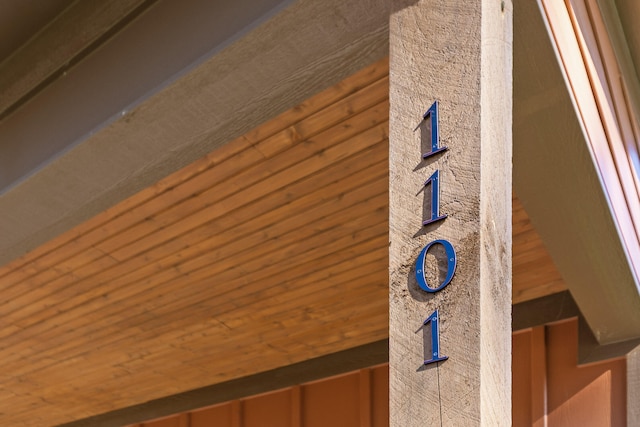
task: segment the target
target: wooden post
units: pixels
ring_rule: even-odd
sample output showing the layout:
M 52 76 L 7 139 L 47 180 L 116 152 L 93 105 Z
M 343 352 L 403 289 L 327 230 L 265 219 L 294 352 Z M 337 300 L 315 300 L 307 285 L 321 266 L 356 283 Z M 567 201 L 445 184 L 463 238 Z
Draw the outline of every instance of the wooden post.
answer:
M 429 426 L 510 426 L 511 422 L 511 216 L 512 5 L 510 0 L 420 1 L 394 0 L 390 21 L 390 416 L 392 427 Z M 455 251 L 457 263 L 453 280 L 438 292 L 426 292 L 417 285 L 416 260 L 424 247 L 437 240 L 449 242 Z M 424 270 L 430 289 L 444 283 L 451 266 L 443 244 L 434 243 L 429 250 Z M 430 333 L 439 334 L 439 356 L 449 356 L 446 360 L 425 365 L 423 360 L 432 358 L 432 339 Z M 449 148 L 423 159 L 423 154 L 432 151 L 432 126 L 438 126 L 441 147 Z M 421 122 L 423 114 L 438 100 L 438 119 L 431 114 Z M 439 215 L 434 210 L 434 180 L 439 188 Z M 422 222 L 436 219 L 425 227 Z M 420 329 L 429 315 L 431 320 Z

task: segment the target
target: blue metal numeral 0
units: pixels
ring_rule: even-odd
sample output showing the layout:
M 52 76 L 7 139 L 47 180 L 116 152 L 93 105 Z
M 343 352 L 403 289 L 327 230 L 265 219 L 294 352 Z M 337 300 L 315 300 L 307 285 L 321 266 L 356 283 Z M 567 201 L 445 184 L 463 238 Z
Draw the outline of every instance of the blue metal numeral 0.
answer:
M 438 107 L 438 101 L 435 101 L 427 111 L 423 114 L 423 121 L 430 117 L 431 131 L 431 151 L 423 154 L 423 160 L 433 155 L 443 151 L 447 150 L 447 147 L 439 147 L 439 130 Z
M 448 217 L 445 215 L 439 215 L 439 170 L 436 170 L 428 179 L 424 184 L 424 186 L 430 185 L 431 191 L 431 217 L 423 222 L 424 227 L 425 226 L 434 222 L 442 220 Z M 425 192 L 426 195 L 426 189 Z
M 426 292 L 433 293 L 440 291 L 450 283 L 454 275 L 456 267 L 457 261 L 455 250 L 450 242 L 446 240 L 436 240 L 431 242 L 423 248 L 418 257 L 415 270 L 416 274 L 416 279 L 419 287 Z M 440 244 L 444 247 L 447 258 L 447 274 L 442 284 L 435 288 L 429 286 L 426 280 L 424 270 L 427 251 L 435 244 Z
M 431 343 L 432 341 L 431 352 L 432 358 L 424 361 L 424 365 L 436 362 L 447 360 L 449 356 L 441 356 L 439 353 L 439 335 L 438 318 L 439 320 L 438 310 L 435 310 L 423 323 L 425 326 L 429 323 L 431 323 Z

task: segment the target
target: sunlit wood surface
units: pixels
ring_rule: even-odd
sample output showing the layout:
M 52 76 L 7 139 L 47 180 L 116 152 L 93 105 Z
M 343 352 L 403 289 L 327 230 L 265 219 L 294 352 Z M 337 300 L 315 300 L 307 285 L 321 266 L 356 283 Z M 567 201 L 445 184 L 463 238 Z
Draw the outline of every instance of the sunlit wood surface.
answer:
M 179 171 L 16 260 L 0 268 L 0 358 L 1 362 L 0 425 L 55 425 L 286 365 L 388 337 L 388 64 L 384 60 L 341 82 Z M 514 200 L 514 303 L 564 289 L 558 274 L 520 204 Z
M 515 304 L 566 290 L 567 288 L 546 249 L 540 237 L 534 228 L 525 210 L 518 198 L 514 196 L 512 209 L 513 213 L 513 282 L 512 299 Z

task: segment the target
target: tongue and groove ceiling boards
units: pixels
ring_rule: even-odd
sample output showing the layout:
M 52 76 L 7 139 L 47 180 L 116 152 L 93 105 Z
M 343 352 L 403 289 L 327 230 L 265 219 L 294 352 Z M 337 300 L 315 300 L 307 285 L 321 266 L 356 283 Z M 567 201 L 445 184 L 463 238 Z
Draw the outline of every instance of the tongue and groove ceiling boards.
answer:
M 383 58 L 388 50 L 388 2 L 299 1 L 290 6 L 276 1 L 269 3 L 274 18 L 244 22 L 245 27 L 221 36 L 223 47 L 205 47 L 196 63 L 182 64 L 150 91 L 139 94 L 104 114 L 98 126 L 84 121 L 84 105 L 97 109 L 109 95 L 120 96 L 110 67 L 123 64 L 100 55 L 118 53 L 134 61 L 123 72 L 144 70 L 131 40 L 148 40 L 144 28 L 164 33 L 194 5 L 211 6 L 219 1 L 123 1 L 113 15 L 126 22 L 92 51 L 84 51 L 41 75 L 43 87 L 16 95 L 16 107 L 0 121 L 0 140 L 20 128 L 41 136 L 38 142 L 69 144 L 56 158 L 5 186 L 0 198 L 0 334 L 0 425 L 54 425 L 77 420 L 385 339 L 388 333 L 388 64 Z M 540 80 L 539 73 L 525 87 L 515 81 L 514 117 L 516 193 L 513 206 L 513 302 L 518 303 L 567 289 L 532 223 L 547 243 L 585 223 L 566 215 L 550 217 L 539 189 L 549 190 L 564 210 L 571 201 L 555 182 L 540 182 L 538 170 L 569 173 L 566 161 L 556 169 L 547 169 L 563 156 L 551 149 L 531 152 L 526 150 L 554 140 L 540 132 L 554 130 L 538 114 L 567 122 L 576 113 L 566 101 L 560 73 L 544 68 L 553 78 Z M 552 56 L 530 67 L 522 60 L 553 49 L 541 44 L 514 50 L 517 77 L 541 64 L 555 64 Z M 548 35 L 543 25 L 530 30 L 521 22 L 515 41 Z M 48 119 L 59 113 L 64 120 L 23 127 L 41 106 Z M 69 126 L 79 140 L 61 138 L 44 125 Z M 88 97 L 73 91 L 77 78 L 93 90 Z M 579 129 L 571 131 L 566 143 L 585 144 Z M 43 32 L 64 28 L 62 17 Z M 608 211 L 599 204 L 596 212 L 606 218 Z
M 0 269 L 2 328 L 0 332 L 4 398 L 0 399 L 3 424 L 16 425 L 38 413 L 54 424 L 123 407 L 147 400 L 262 371 L 387 337 L 388 123 L 388 72 L 385 60 L 348 79 L 243 136 Z
M 13 425 L 45 415 L 54 424 L 111 411 L 153 399 L 244 376 L 386 338 L 388 319 L 388 66 L 385 59 L 330 88 L 52 240 L 0 269 L 2 327 L 0 331 L 4 396 L 0 400 L 3 421 Z M 514 269 L 517 301 L 565 289 L 521 206 L 515 198 L 514 233 L 518 246 Z

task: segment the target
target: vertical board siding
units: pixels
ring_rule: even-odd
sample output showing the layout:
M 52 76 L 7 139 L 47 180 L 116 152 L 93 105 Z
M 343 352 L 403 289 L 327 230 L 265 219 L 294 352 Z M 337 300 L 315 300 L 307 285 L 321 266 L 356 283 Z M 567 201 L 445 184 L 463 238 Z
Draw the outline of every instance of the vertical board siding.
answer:
M 624 358 L 589 364 L 584 366 L 577 366 L 578 336 L 578 319 L 566 321 L 514 333 L 513 346 L 513 394 L 512 398 L 513 426 L 518 427 L 580 427 L 587 426 L 610 427 L 621 427 L 626 425 L 626 364 Z
M 242 400 L 242 427 L 293 427 L 293 413 L 292 408 L 294 404 L 293 399 L 293 389 L 286 389 L 248 399 Z
M 303 416 L 303 427 L 322 427 L 326 426 L 345 427 L 358 426 L 360 418 L 360 395 L 359 384 L 360 378 L 359 373 L 352 373 L 326 381 L 319 381 L 303 386 L 303 398 L 302 402 Z
M 372 427 L 389 427 L 389 369 L 371 369 L 372 401 Z
M 218 426 L 223 427 L 232 425 L 232 413 L 231 402 L 189 413 L 189 418 L 190 424 L 188 427 Z
M 513 334 L 512 363 L 512 418 L 513 426 L 517 427 L 532 426 L 532 407 L 531 402 L 532 398 L 531 391 L 531 355 L 532 351 L 531 344 L 531 332 L 528 330 Z

